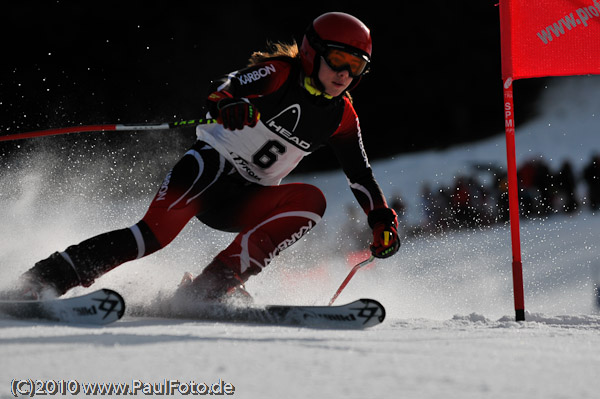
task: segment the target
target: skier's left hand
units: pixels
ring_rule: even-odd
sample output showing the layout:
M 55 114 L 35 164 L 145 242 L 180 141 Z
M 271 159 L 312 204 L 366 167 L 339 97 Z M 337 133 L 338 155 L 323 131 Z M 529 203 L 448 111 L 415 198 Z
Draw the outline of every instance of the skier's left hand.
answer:
M 380 208 L 370 211 L 368 217 L 368 222 L 373 231 L 373 242 L 370 247 L 372 255 L 378 258 L 386 258 L 395 254 L 400 249 L 400 238 L 398 237 L 397 226 L 397 216 L 395 211 L 390 208 Z

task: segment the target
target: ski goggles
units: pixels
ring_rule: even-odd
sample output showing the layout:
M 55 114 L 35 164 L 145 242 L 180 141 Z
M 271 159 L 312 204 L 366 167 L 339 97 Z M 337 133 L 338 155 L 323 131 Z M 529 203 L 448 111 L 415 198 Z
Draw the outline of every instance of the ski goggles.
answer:
M 352 77 L 357 77 L 368 72 L 369 62 L 368 56 L 351 53 L 343 49 L 334 47 L 329 45 L 323 57 L 328 66 L 335 71 L 341 72 L 339 71 L 347 70 Z

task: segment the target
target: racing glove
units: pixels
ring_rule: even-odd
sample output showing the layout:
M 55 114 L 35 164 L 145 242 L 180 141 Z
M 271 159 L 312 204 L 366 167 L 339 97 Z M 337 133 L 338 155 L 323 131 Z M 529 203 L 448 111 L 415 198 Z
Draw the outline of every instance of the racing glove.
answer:
M 260 113 L 254 105 L 242 99 L 236 98 L 232 98 L 223 96 L 224 98 L 218 100 L 216 105 L 217 113 L 217 122 L 223 125 L 226 129 L 230 130 L 243 129 L 244 126 L 255 127 L 260 117 Z M 218 93 L 213 93 L 214 95 Z
M 386 258 L 395 254 L 400 249 L 400 241 L 397 230 L 397 214 L 392 208 L 378 208 L 369 212 L 368 217 L 368 223 L 373 231 L 373 242 L 370 247 L 372 255 L 378 258 Z

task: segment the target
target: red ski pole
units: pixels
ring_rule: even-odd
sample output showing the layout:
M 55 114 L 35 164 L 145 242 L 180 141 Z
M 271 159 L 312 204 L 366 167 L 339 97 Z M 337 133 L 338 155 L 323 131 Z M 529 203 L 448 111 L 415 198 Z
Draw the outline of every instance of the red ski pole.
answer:
M 0 137 L 0 142 L 39 137 L 51 136 L 75 133 L 92 132 L 115 131 L 130 131 L 153 130 L 163 130 L 189 126 L 196 126 L 202 124 L 216 123 L 216 119 L 197 119 L 191 120 L 167 123 L 153 124 L 141 124 L 137 125 L 127 124 L 115 124 L 95 125 L 77 126 L 44 130 L 5 135 Z
M 361 262 L 354 266 L 348 275 L 342 283 L 334 295 L 331 299 L 329 303 L 330 307 L 346 286 L 357 271 L 361 268 L 367 265 L 372 262 L 375 258 L 374 256 L 370 256 L 369 258 Z

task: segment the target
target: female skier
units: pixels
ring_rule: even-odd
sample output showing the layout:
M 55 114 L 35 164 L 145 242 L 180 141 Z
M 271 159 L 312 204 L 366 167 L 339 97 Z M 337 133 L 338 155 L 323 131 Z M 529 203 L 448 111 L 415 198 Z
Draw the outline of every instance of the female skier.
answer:
M 200 300 L 223 300 L 237 290 L 242 292 L 244 281 L 261 271 L 280 252 L 298 240 L 320 221 L 326 207 L 325 198 L 319 188 L 306 184 L 280 184 L 281 180 L 293 170 L 303 157 L 326 143 L 332 147 L 348 179 L 351 190 L 365 213 L 373 233 L 371 252 L 375 257 L 384 258 L 395 254 L 400 246 L 396 213 L 389 207 L 374 177 L 363 147 L 359 122 L 348 93 L 368 70 L 372 47 L 369 29 L 358 19 L 345 13 L 332 12 L 321 15 L 308 27 L 299 49 L 296 44 L 275 44 L 270 53 L 254 52 L 248 67 L 231 73 L 211 83 L 207 103 L 209 113 L 218 123 L 197 126 L 197 141 L 167 175 L 143 218 L 136 225 L 96 236 L 38 262 L 22 276 L 21 296 L 39 299 L 48 289 L 59 296 L 76 286 L 90 286 L 95 279 L 123 263 L 149 255 L 167 246 L 194 216 L 212 228 L 238 233 L 232 243 L 215 257 L 202 273 L 186 285 L 187 293 Z

